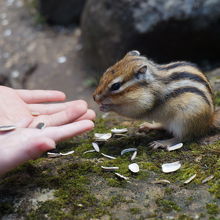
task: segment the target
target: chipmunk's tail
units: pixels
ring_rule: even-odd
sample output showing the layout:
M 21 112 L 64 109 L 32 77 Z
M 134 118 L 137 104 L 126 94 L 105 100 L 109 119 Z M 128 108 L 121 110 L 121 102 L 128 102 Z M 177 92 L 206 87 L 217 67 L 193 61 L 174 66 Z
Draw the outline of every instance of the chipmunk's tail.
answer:
M 214 112 L 213 125 L 215 129 L 219 129 L 220 131 L 220 109 L 218 109 Z

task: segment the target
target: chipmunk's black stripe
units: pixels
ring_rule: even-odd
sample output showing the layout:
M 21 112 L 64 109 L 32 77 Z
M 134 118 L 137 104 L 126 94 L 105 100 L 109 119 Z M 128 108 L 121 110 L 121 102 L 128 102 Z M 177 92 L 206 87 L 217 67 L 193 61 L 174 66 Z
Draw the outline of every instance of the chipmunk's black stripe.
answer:
M 170 64 L 163 66 L 165 65 L 158 66 L 158 69 L 161 70 L 168 70 L 178 67 L 190 66 L 196 68 L 198 68 L 197 65 L 189 62 L 175 62 L 177 63 Z
M 173 73 L 172 73 L 169 77 L 165 79 L 165 84 L 168 84 L 173 81 L 179 81 L 177 80 L 187 79 L 198 82 L 202 84 L 207 88 L 210 93 L 211 94 L 212 94 L 212 90 L 208 82 L 200 76 L 199 75 L 188 72 L 175 72 Z
M 170 93 L 165 96 L 163 100 L 161 100 L 162 102 L 161 104 L 166 102 L 172 98 L 175 98 L 185 93 L 191 93 L 201 96 L 210 107 L 211 105 L 209 101 L 204 92 L 195 87 L 181 87 L 183 88 L 179 88 L 174 90 Z

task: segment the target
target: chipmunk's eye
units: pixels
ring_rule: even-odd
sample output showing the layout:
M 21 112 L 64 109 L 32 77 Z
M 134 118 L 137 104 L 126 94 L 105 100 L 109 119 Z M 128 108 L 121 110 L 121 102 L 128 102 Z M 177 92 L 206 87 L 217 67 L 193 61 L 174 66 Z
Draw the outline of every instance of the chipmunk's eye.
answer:
M 121 86 L 121 83 L 119 82 L 112 84 L 111 88 L 110 86 L 110 91 L 114 91 L 118 90 Z

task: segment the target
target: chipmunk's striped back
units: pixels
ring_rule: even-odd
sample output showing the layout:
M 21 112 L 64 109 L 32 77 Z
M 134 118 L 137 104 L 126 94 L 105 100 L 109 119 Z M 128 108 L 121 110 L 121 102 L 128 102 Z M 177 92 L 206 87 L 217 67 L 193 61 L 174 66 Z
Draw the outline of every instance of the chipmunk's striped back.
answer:
M 206 76 L 200 71 L 196 65 L 188 62 L 174 62 L 166 65 L 160 65 L 154 64 L 157 69 L 159 73 L 159 78 L 157 79 L 166 86 L 162 100 L 160 100 L 162 103 L 169 100 L 170 99 L 179 98 L 177 97 L 183 95 L 186 93 L 190 93 L 193 95 L 199 96 L 207 105 L 209 105 L 213 112 L 214 108 L 213 103 L 213 94 L 211 86 Z

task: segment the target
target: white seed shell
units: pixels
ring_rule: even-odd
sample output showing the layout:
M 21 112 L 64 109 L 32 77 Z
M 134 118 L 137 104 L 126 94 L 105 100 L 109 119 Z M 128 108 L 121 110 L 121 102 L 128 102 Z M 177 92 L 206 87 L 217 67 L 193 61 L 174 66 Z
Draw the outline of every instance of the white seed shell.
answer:
M 14 125 L 8 125 L 4 126 L 0 126 L 0 131 L 9 131 L 17 129 L 16 128 L 16 126 Z
M 135 150 L 131 158 L 131 161 L 135 159 L 137 154 L 137 150 L 136 152 Z
M 98 141 L 106 141 L 111 138 L 112 134 L 110 133 L 102 133 L 104 134 L 99 133 L 95 133 L 95 140 Z
M 128 167 L 131 172 L 135 173 L 139 172 L 140 168 L 139 170 L 139 165 L 137 163 L 133 163 L 128 166 Z
M 167 146 L 167 151 L 173 151 L 179 149 L 183 147 L 183 143 L 178 143 L 178 144 L 168 147 Z
M 76 151 L 72 150 L 74 151 L 70 151 L 65 153 L 59 153 L 63 156 L 66 156 L 74 153 Z
M 125 149 L 121 151 L 121 155 L 122 155 L 129 152 L 137 151 L 137 148 L 129 148 Z
M 196 176 L 196 174 L 195 174 L 189 178 L 185 181 L 184 180 L 184 184 L 187 184 L 191 182 Z
M 114 137 L 128 137 L 128 135 L 126 134 L 114 134 Z
M 111 171 L 118 170 L 120 168 L 118 167 L 109 167 L 101 166 L 101 168 L 107 171 Z
M 89 153 L 96 152 L 96 150 L 90 150 L 83 152 L 83 154 Z
M 62 156 L 60 153 L 55 153 L 47 152 L 48 157 L 50 158 L 54 158 Z
M 180 169 L 181 165 L 179 161 L 176 162 L 163 164 L 162 166 L 162 170 L 164 173 L 168 173 L 178 171 L 176 170 Z
M 115 172 L 115 175 L 125 180 L 128 180 L 129 178 L 124 176 L 121 174 Z
M 117 158 L 103 153 L 100 153 L 105 157 L 111 159 L 115 159 Z
M 170 181 L 165 179 L 160 179 L 162 180 L 157 180 L 153 181 L 153 184 L 170 184 Z
M 210 175 L 212 176 L 209 176 L 202 181 L 202 183 L 205 183 L 213 179 L 214 177 L 214 175 Z
M 115 134 L 120 134 L 128 132 L 128 130 L 129 129 L 125 128 L 120 129 L 115 128 L 111 129 L 111 132 Z
M 100 149 L 97 143 L 93 142 L 92 145 L 94 149 L 96 152 L 100 152 Z

